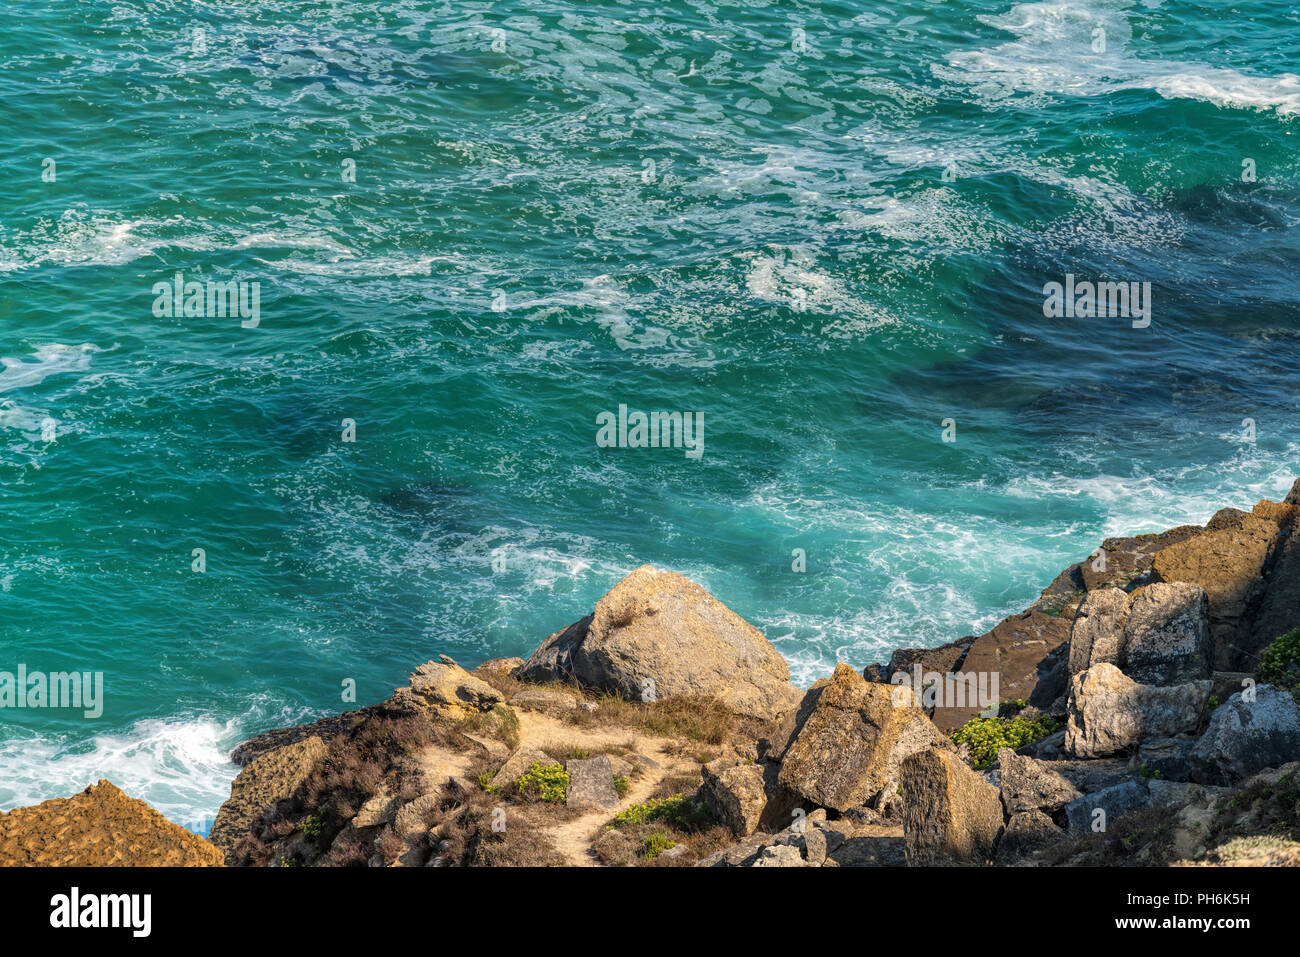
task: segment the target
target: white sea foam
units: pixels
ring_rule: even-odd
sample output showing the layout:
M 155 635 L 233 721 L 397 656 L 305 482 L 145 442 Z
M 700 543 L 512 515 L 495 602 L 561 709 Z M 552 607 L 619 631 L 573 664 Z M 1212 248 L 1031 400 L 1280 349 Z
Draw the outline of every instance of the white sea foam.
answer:
M 236 228 L 188 219 L 182 216 L 125 218 L 116 214 L 75 208 L 67 210 L 56 222 L 40 224 L 27 232 L 10 234 L 4 246 L 0 246 L 0 273 L 34 269 L 44 265 L 65 266 L 119 266 L 172 249 L 199 252 L 248 249 L 314 249 L 336 258 L 354 255 L 348 247 L 326 235 L 301 230 L 296 227 L 264 228 Z
M 1168 99 L 1197 99 L 1227 108 L 1275 111 L 1280 116 L 1300 115 L 1300 76 L 1288 72 L 1274 76 L 1251 75 L 1202 63 L 1148 59 L 1137 55 L 1128 15 L 1132 0 L 1094 0 L 1090 3 L 1033 3 L 1016 5 L 1005 14 L 980 18 L 991 26 L 1016 35 L 1018 39 L 985 49 L 956 51 L 948 55 L 948 65 L 933 67 L 939 78 L 971 85 L 987 101 L 996 101 L 1016 93 L 1096 96 L 1126 89 L 1149 89 Z M 1093 52 L 1093 30 L 1105 30 L 1106 51 Z
M 1233 507 L 1249 510 L 1260 498 L 1279 500 L 1285 496 L 1300 473 L 1300 445 L 1291 442 L 1283 451 L 1265 452 L 1246 445 L 1236 456 L 1216 463 L 1212 470 L 1200 465 L 1172 468 L 1157 474 L 1137 476 L 1097 475 L 1027 475 L 1009 482 L 1003 491 L 1014 497 L 1031 500 L 1035 509 L 1050 512 L 1052 499 L 1087 499 L 1102 509 L 1105 515 L 1100 530 L 1101 537 L 1123 536 L 1160 531 L 1182 524 L 1203 524 L 1220 508 Z
M 38 347 L 29 357 L 0 357 L 0 393 L 35 387 L 52 375 L 63 373 L 84 371 L 90 367 L 92 354 L 101 350 L 91 344 L 69 345 L 58 343 L 50 343 Z
M 207 832 L 218 809 L 229 795 L 230 784 L 239 769 L 228 760 L 229 751 L 246 736 L 242 717 L 222 722 L 206 717 L 180 717 L 141 720 L 123 731 L 102 733 L 84 741 L 59 736 L 13 737 L 0 741 L 0 765 L 6 770 L 0 783 L 0 811 L 32 805 L 51 798 L 66 797 L 105 778 L 129 795 L 144 800 L 170 820 L 202 834 Z
M 301 274 L 339 278 L 371 278 L 421 276 L 432 275 L 434 264 L 449 264 L 455 267 L 466 267 L 467 261 L 461 257 L 423 254 L 406 256 L 357 257 L 345 251 L 339 253 L 330 248 L 332 255 L 324 260 L 299 258 L 289 258 L 278 260 L 259 259 L 258 261 L 278 269 Z
M 833 314 L 839 320 L 822 330 L 829 337 L 849 338 L 894 321 L 888 312 L 855 296 L 847 290 L 842 280 L 818 268 L 817 257 L 813 249 L 795 248 L 790 250 L 759 254 L 753 253 L 741 255 L 741 259 L 750 263 L 746 278 L 746 288 L 751 297 L 762 302 L 779 304 L 798 311 L 811 310 L 819 314 Z

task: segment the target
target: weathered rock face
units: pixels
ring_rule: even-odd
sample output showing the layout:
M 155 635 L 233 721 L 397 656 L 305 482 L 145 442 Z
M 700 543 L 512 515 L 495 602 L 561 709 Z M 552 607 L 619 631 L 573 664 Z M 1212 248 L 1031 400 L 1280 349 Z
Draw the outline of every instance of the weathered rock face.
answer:
M 488 659 L 473 669 L 472 675 L 486 679 L 496 677 L 512 677 L 524 663 L 524 659 L 517 657 L 500 658 Z
M 777 724 L 767 745 L 763 750 L 762 756 L 769 761 L 780 761 L 811 714 L 816 710 L 822 692 L 830 683 L 830 679 L 820 679 L 811 685 L 796 708 L 786 713 Z
M 1102 588 L 1089 593 L 1079 608 L 1071 630 L 1068 661 L 1071 676 L 1078 674 L 1095 664 L 1106 662 L 1114 664 L 1120 659 L 1123 642 L 1124 622 L 1128 605 L 1128 595 L 1119 588 Z
M 957 641 L 930 649 L 898 649 L 893 652 L 888 665 L 883 667 L 878 673 L 879 680 L 888 683 L 892 675 L 898 672 L 912 673 L 919 664 L 922 673 L 936 673 L 943 674 L 957 669 L 976 636 L 968 636 Z
M 727 759 L 719 759 L 703 766 L 702 771 L 705 798 L 712 810 L 738 836 L 748 836 L 758 829 L 763 809 L 767 804 L 762 768 L 755 764 L 735 764 L 724 766 Z
M 1260 685 L 1255 690 L 1255 701 L 1247 701 L 1244 692 L 1235 694 L 1212 714 L 1208 729 L 1197 742 L 1191 753 L 1197 776 L 1208 783 L 1220 783 L 1238 780 L 1266 768 L 1275 767 L 1300 759 L 1300 708 L 1290 693 L 1269 685 Z
M 611 763 L 607 754 L 588 759 L 571 759 L 565 764 L 569 776 L 566 803 L 571 808 L 583 809 L 612 808 L 620 802 L 614 783 Z
M 1209 677 L 1211 643 L 1206 592 L 1198 585 L 1186 583 L 1156 583 L 1127 594 L 1116 588 L 1105 588 L 1090 593 L 1080 607 L 1070 638 L 1069 664 L 1071 676 L 1101 662 L 1113 663 L 1132 679 L 1145 684 L 1167 685 Z
M 913 699 L 909 689 L 866 682 L 856 671 L 841 662 L 829 683 L 815 692 L 817 702 L 795 734 L 782 759 L 778 782 L 815 804 L 843 812 L 896 787 L 902 759 L 943 739 L 942 735 L 920 710 L 910 705 Z
M 764 847 L 759 853 L 757 858 L 750 866 L 757 867 L 800 867 L 807 866 L 802 854 L 798 848 L 792 845 L 775 844 Z
M 1150 799 L 1147 789 L 1136 781 L 1128 780 L 1098 792 L 1081 796 L 1066 806 L 1066 813 L 1071 833 L 1081 834 L 1092 831 L 1103 832 L 1122 814 L 1149 807 Z
M 319 736 L 311 736 L 263 753 L 243 768 L 233 783 L 230 796 L 220 809 L 208 838 L 227 855 L 229 864 L 236 863 L 230 857 L 241 840 L 250 833 L 252 825 L 280 801 L 289 798 L 316 768 L 328 751 L 325 743 Z
M 802 693 L 790 683 L 787 663 L 762 634 L 698 585 L 680 575 L 645 565 L 633 571 L 598 602 L 592 615 L 549 637 L 531 656 L 517 674 L 525 681 L 564 680 L 638 700 L 684 695 L 714 696 L 737 713 L 769 719 L 794 708 Z
M 1140 684 L 1127 677 L 1115 665 L 1102 662 L 1072 678 L 1065 746 L 1067 752 L 1081 758 L 1102 757 L 1130 749 L 1146 737 L 1167 737 L 1195 730 L 1203 716 L 1212 685 L 1209 679 L 1164 687 Z
M 0 867 L 37 866 L 115 867 L 124 866 L 222 866 L 223 854 L 217 847 L 168 820 L 144 802 L 129 797 L 107 781 L 103 780 L 70 798 L 61 798 L 0 814 Z
M 420 666 L 410 675 L 410 688 L 398 689 L 394 697 L 399 703 L 421 707 L 452 718 L 460 718 L 490 710 L 505 700 L 502 694 L 484 681 L 468 673 L 445 654 L 439 662 L 430 661 Z
M 969 676 L 974 675 L 981 688 L 988 684 L 984 676 L 998 675 L 999 697 L 1003 701 L 1021 699 L 1038 701 L 1042 696 L 1035 693 L 1041 683 L 1050 677 L 1051 654 L 1068 640 L 1070 626 L 1066 620 L 1032 609 L 1005 619 L 988 632 L 974 640 L 960 663 L 960 673 Z M 933 710 L 933 721 L 940 730 L 947 732 L 963 725 L 989 706 L 989 702 L 937 702 Z M 1064 687 L 1046 696 L 1050 698 L 1064 691 Z
M 394 829 L 398 836 L 405 838 L 414 837 L 427 829 L 428 823 L 439 807 L 441 796 L 438 792 L 430 792 L 419 796 L 403 804 L 397 809 L 393 819 Z
M 1275 639 L 1300 625 L 1300 535 L 1293 530 L 1280 549 L 1280 553 L 1265 583 L 1265 589 L 1248 640 L 1244 645 L 1245 651 L 1252 655 L 1258 654 Z M 1300 506 L 1285 506 L 1299 510 Z
M 998 755 L 1000 770 L 1000 793 L 1003 804 L 1008 814 L 1042 810 L 1054 812 L 1081 795 L 1079 790 L 1067 779 L 1052 769 L 1048 763 L 1019 755 L 1011 749 L 1002 748 Z
M 749 836 L 761 828 L 779 828 L 790 825 L 794 809 L 801 803 L 797 795 L 780 785 L 777 766 L 769 763 L 745 763 L 725 756 L 702 766 L 703 795 L 710 808 L 739 837 Z
M 1212 647 L 1209 628 L 1208 599 L 1204 590 L 1199 585 L 1184 583 L 1155 583 L 1139 589 L 1129 596 L 1121 670 L 1140 683 L 1169 685 L 1209 677 Z
M 1164 532 L 1127 537 L 1115 537 L 1106 539 L 1098 550 L 1087 561 L 1080 563 L 1079 570 L 1085 590 L 1091 591 L 1113 584 L 1125 586 L 1132 582 L 1143 580 L 1152 567 L 1154 556 L 1165 547 L 1201 534 L 1203 530 L 1200 526 L 1180 526 Z
M 1281 531 L 1275 522 L 1235 511 L 1217 516 L 1201 534 L 1162 549 L 1154 558 L 1153 569 L 1160 581 L 1198 583 L 1208 594 L 1211 633 L 1214 643 L 1214 667 L 1219 670 L 1232 670 L 1248 661 L 1248 654 L 1241 647 L 1249 640 L 1249 627 L 1252 608 L 1263 591 L 1263 575 Z
M 382 789 L 364 802 L 350 822 L 354 828 L 366 828 L 377 827 L 393 822 L 402 802 L 387 790 Z
M 1003 812 L 998 790 L 969 768 L 953 753 L 936 748 L 930 748 L 909 756 L 902 763 L 902 792 L 904 836 L 908 864 L 914 866 L 983 863 L 992 858 L 1003 824 Z

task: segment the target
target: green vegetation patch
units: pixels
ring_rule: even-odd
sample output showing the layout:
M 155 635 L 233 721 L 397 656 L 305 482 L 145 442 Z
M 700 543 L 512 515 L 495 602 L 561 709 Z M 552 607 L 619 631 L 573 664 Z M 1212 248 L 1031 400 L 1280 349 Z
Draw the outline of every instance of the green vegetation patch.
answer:
M 703 805 L 688 799 L 679 793 L 670 797 L 654 799 L 644 803 L 633 805 L 616 815 L 613 822 L 613 827 L 621 827 L 644 824 L 659 821 L 673 827 L 688 831 L 706 826 L 711 822 L 711 817 Z
M 560 764 L 542 765 L 535 761 L 526 773 L 519 778 L 516 785 L 517 791 L 520 795 L 549 803 L 565 803 L 570 778 L 568 773 Z
M 1046 715 L 1031 719 L 1020 717 L 976 717 L 948 735 L 956 744 L 969 744 L 974 767 L 978 770 L 987 770 L 996 762 L 998 751 L 1004 747 L 1014 750 L 1042 739 L 1058 730 L 1058 723 Z
M 662 852 L 677 846 L 677 843 L 664 834 L 660 833 L 653 833 L 646 839 L 643 846 L 644 858 L 648 861 L 653 860 Z
M 1296 628 L 1276 638 L 1262 654 L 1256 673 L 1257 682 L 1272 684 L 1282 688 L 1291 689 L 1300 684 L 1300 628 Z

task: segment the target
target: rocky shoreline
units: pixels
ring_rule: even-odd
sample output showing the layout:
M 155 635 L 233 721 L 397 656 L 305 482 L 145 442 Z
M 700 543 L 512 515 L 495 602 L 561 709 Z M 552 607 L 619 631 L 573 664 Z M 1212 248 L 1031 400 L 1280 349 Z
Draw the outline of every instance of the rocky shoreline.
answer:
M 1064 570 L 1029 608 L 981 634 L 929 649 L 905 649 L 860 670 L 845 662 L 805 691 L 790 684 L 787 663 L 760 632 L 693 581 L 650 566 L 639 567 L 600 600 L 590 614 L 547 638 L 527 659 L 494 659 L 468 672 L 445 655 L 424 664 L 385 702 L 244 741 L 231 757 L 242 768 L 206 842 L 102 782 L 78 796 L 0 815 L 0 864 L 225 864 L 229 866 L 489 866 L 518 865 L 803 866 L 1300 864 L 1300 535 L 1292 534 L 1300 507 L 1299 480 L 1284 501 L 1219 511 L 1204 525 L 1105 541 L 1094 554 Z

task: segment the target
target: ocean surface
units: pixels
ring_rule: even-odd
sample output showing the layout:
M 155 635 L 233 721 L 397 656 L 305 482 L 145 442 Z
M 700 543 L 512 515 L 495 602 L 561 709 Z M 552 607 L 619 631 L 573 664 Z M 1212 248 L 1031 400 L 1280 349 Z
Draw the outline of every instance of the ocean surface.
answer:
M 0 810 L 70 794 L 103 777 L 202 833 L 229 791 L 228 750 L 250 734 L 341 710 L 350 679 L 359 705 L 383 699 L 419 663 L 444 652 L 467 664 L 527 652 L 643 562 L 686 573 L 763 630 L 805 685 L 845 660 L 860 668 L 898 646 L 936 644 L 990 628 L 1110 535 L 1158 530 L 1286 492 L 1300 468 L 1300 13 L 1292 2 L 721 2 L 220 2 L 62 0 L 5 6 L 0 56 L 0 669 L 103 671 L 104 712 L 0 709 Z M 620 407 L 702 416 L 703 451 L 597 446 L 597 416 Z M 1150 283 L 1150 325 L 1119 316 L 1044 316 L 1044 286 L 1067 278 Z M 258 283 L 257 319 L 172 311 L 154 285 L 183 281 Z

